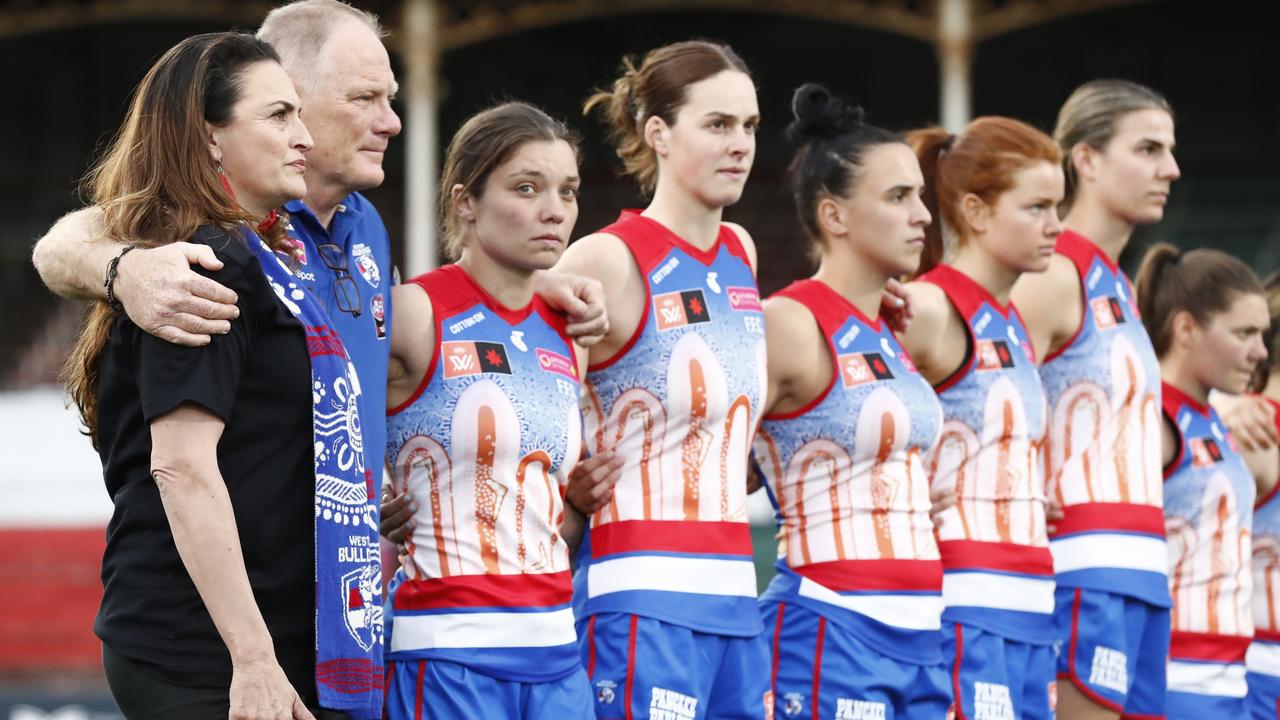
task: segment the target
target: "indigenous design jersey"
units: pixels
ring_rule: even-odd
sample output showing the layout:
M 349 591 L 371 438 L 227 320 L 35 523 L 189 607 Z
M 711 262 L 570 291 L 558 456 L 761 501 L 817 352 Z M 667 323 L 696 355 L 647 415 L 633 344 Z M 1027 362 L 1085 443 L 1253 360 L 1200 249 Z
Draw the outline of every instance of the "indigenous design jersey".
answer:
M 1057 252 L 1073 261 L 1082 281 L 1083 315 L 1077 335 L 1045 359 L 1040 371 L 1048 403 L 1048 429 L 1045 441 L 1046 491 L 1063 506 L 1064 516 L 1050 540 L 1058 587 L 1087 588 L 1130 596 L 1160 607 L 1170 606 L 1161 481 L 1160 374 L 1155 352 L 1140 319 L 1129 280 L 1104 252 L 1078 234 L 1065 230 L 1057 240 Z
M 1250 470 L 1235 449 L 1217 413 L 1165 382 L 1163 389 L 1163 412 L 1174 425 L 1178 436 L 1178 455 L 1165 472 L 1165 522 L 1168 541 L 1171 591 L 1173 599 L 1170 677 L 1177 675 L 1179 661 L 1242 662 L 1254 629 L 1251 610 L 1252 597 L 1251 534 L 1256 487 Z
M 1052 615 L 1054 608 L 1053 560 L 1046 537 L 1044 481 L 1040 451 L 1045 425 L 1045 395 L 1036 367 L 1033 347 L 1016 307 L 1003 305 L 969 277 L 948 265 L 939 265 L 919 279 L 941 287 L 966 324 L 970 347 L 968 363 L 936 388 L 945 415 L 941 438 L 926 462 L 933 487 L 955 490 L 957 504 L 940 514 L 939 547 L 945 570 L 943 586 L 944 620 L 968 624 L 1019 641 L 1038 644 L 1052 643 Z
M 584 438 L 593 454 L 612 449 L 626 460 L 611 502 L 593 516 L 575 579 L 581 619 L 599 612 L 632 613 L 710 633 L 750 636 L 762 631 L 755 600 L 757 591 L 746 507 L 746 463 L 766 389 L 764 323 L 757 288 L 746 253 L 734 232 L 722 224 L 716 243 L 705 252 L 685 242 L 657 222 L 633 212 L 624 212 L 617 222 L 601 230 L 625 242 L 646 282 L 646 310 L 631 340 L 615 357 L 589 369 L 583 400 Z
M 940 662 L 941 567 L 929 512 L 928 482 L 922 458 L 937 442 L 942 413 L 936 396 L 887 327 L 869 320 L 844 298 L 820 281 L 802 280 L 777 293 L 804 305 L 813 315 L 826 340 L 835 369 L 825 393 L 792 413 L 766 416 L 753 447 L 756 460 L 778 512 L 784 553 L 775 577 L 761 599 L 802 604 L 854 632 L 879 651 L 891 657 L 924 664 Z
M 1256 642 L 1249 650 L 1248 669 L 1280 677 L 1280 498 L 1280 483 L 1276 483 L 1269 492 L 1257 500 L 1253 513 L 1252 542 L 1252 575 L 1254 584 L 1252 611 L 1256 639 L 1264 642 Z M 1280 432 L 1280 403 L 1267 398 L 1275 413 L 1276 428 Z
M 572 590 L 567 546 L 558 529 L 563 517 L 562 495 L 568 474 L 580 453 L 579 379 L 572 345 L 563 334 L 563 323 L 537 298 L 521 311 L 503 309 L 458 266 L 446 266 L 411 280 L 427 292 L 433 307 L 437 346 L 427 374 L 414 396 L 388 413 L 387 458 L 396 492 L 412 491 L 420 504 L 393 597 L 394 623 L 391 634 L 391 659 L 437 659 L 460 663 L 499 678 L 543 682 L 564 677 L 579 666 L 571 599 Z

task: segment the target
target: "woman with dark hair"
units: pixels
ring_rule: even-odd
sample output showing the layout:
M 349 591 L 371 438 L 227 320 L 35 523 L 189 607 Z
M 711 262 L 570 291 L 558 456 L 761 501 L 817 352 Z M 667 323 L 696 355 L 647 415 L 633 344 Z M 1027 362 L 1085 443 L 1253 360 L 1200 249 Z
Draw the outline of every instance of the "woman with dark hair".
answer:
M 1181 251 L 1166 243 L 1149 250 L 1136 276 L 1136 301 L 1158 357 L 1163 384 L 1161 460 L 1164 471 L 1164 511 L 1173 604 L 1168 680 L 1167 715 L 1171 720 L 1246 717 L 1245 654 L 1253 636 L 1251 536 L 1256 491 L 1253 476 L 1208 400 L 1211 390 L 1236 394 L 1244 391 L 1267 352 L 1262 337 L 1271 324 L 1264 292 L 1252 271 L 1239 259 L 1215 250 Z
M 311 145 L 294 88 L 271 47 L 249 35 L 221 32 L 188 38 L 160 57 L 136 90 L 122 130 L 88 179 L 109 237 L 128 239 L 129 250 L 186 240 L 211 246 L 223 266 L 209 276 L 237 292 L 239 312 L 228 333 L 197 349 L 170 344 L 141 331 L 112 299 L 113 272 L 107 272 L 107 301 L 96 304 L 65 370 L 67 385 L 103 462 L 105 483 L 115 505 L 103 561 L 104 597 L 94 630 L 103 641 L 104 667 L 113 694 L 126 717 L 313 717 L 307 707 L 347 711 L 358 717 L 374 717 L 381 709 L 381 610 L 373 477 L 363 459 L 358 408 L 359 387 L 345 353 L 316 302 L 292 280 L 280 205 L 304 194 L 305 153 Z
M 795 91 L 789 137 L 799 145 L 789 170 L 800 223 L 819 266 L 816 273 L 781 290 L 765 301 L 769 372 L 765 413 L 753 454 L 778 512 L 782 553 L 777 574 L 760 600 L 767 635 L 773 639 L 771 685 L 782 716 L 805 718 L 858 717 L 895 718 L 944 718 L 951 702 L 950 683 L 941 651 L 942 567 L 932 531 L 928 482 L 923 459 L 936 444 L 943 416 L 937 398 L 880 315 L 881 298 L 889 279 L 915 272 L 931 217 L 920 196 L 924 183 L 915 155 L 901 137 L 865 122 L 862 109 L 850 107 L 819 85 L 808 84 Z
M 771 704 L 765 672 L 767 656 L 755 603 L 756 587 L 746 507 L 747 459 L 765 393 L 764 327 L 756 284 L 754 245 L 743 227 L 721 221 L 725 208 L 739 200 L 754 159 L 759 112 L 754 84 L 743 61 L 727 46 L 693 40 L 650 50 L 637 66 L 628 59 L 610 91 L 596 93 L 585 107 L 602 111 L 618 154 L 651 202 L 642 212 L 625 211 L 615 223 L 572 244 L 559 268 L 599 280 L 605 289 L 609 331 L 591 350 L 584 397 L 585 436 L 590 455 L 617 454 L 624 464 L 611 496 L 586 497 L 570 492 L 569 500 L 592 519 L 574 577 L 583 660 L 594 685 L 598 717 L 765 717 Z
M 923 375 L 932 383 L 943 406 L 944 420 L 940 442 L 925 460 L 933 490 L 955 495 L 955 504 L 939 513 L 938 544 L 944 568 L 944 654 L 950 664 L 958 718 L 981 717 L 980 706 L 994 710 L 994 715 L 1046 720 L 1052 717 L 1055 674 L 1053 648 L 1054 570 L 1046 533 L 1046 500 L 1040 448 L 1045 426 L 1045 397 L 1031 340 L 1010 292 L 1021 275 L 1047 269 L 1061 228 L 1056 209 L 1064 193 L 1059 151 L 1050 137 L 1015 119 L 990 116 L 976 119 L 955 136 L 938 127 L 907 134 L 924 170 L 926 204 L 938 219 L 926 229 L 926 250 L 917 281 L 907 285 L 917 315 L 901 340 Z M 951 251 L 944 260 L 944 235 L 951 240 Z
M 1098 80 L 1079 86 L 1062 106 L 1053 136 L 1061 149 L 1066 183 L 1064 228 L 1046 271 L 1021 277 L 1010 296 L 1023 319 L 1038 359 L 1047 403 L 1045 454 L 1046 493 L 1065 515 L 1049 535 L 1055 570 L 1055 635 L 1062 649 L 1057 658 L 1058 686 L 1058 716 L 1067 720 L 1101 720 L 1127 716 L 1161 716 L 1164 711 L 1170 599 L 1159 465 L 1160 385 L 1158 361 L 1142 324 L 1129 279 L 1116 262 L 1136 227 L 1161 220 L 1172 183 L 1181 175 L 1174 157 L 1174 122 L 1169 103 L 1155 90 L 1123 80 Z
M 388 621 L 389 660 L 387 717 L 435 720 L 484 717 L 538 720 L 593 718 L 591 694 L 579 655 L 573 617 L 570 550 L 580 537 L 584 520 L 561 500 L 571 481 L 603 482 L 618 468 L 611 455 L 602 454 L 577 463 L 582 442 L 578 392 L 587 357 L 566 333 L 566 320 L 534 294 L 535 273 L 553 267 L 564 250 L 578 214 L 578 143 L 575 133 L 530 104 L 510 102 L 484 110 L 463 123 L 448 147 L 440 182 L 440 214 L 447 250 L 457 261 L 394 288 L 398 319 L 392 337 L 386 458 L 395 491 L 420 497 L 391 594 L 394 622 Z
M 1252 535 L 1252 561 L 1254 638 L 1246 654 L 1248 692 L 1247 701 L 1250 717 L 1260 720 L 1274 718 L 1280 705 L 1280 502 L 1277 491 L 1280 486 L 1280 447 L 1237 444 L 1236 448 L 1253 474 L 1258 499 L 1254 505 Z M 1280 428 L 1280 307 L 1280 273 L 1271 276 L 1264 284 L 1271 325 L 1263 335 L 1263 343 L 1269 357 L 1259 365 L 1250 383 L 1250 398 L 1261 402 L 1267 410 L 1267 420 L 1274 432 Z M 1225 396 L 1216 393 L 1213 405 L 1218 408 Z M 1236 428 L 1232 425 L 1229 429 L 1234 439 Z

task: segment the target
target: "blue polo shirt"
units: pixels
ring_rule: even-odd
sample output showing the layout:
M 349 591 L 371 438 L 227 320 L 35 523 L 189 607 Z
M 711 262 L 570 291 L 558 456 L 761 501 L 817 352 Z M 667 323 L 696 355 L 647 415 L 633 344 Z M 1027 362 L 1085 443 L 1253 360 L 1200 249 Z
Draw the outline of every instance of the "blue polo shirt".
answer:
M 301 200 L 294 200 L 284 205 L 290 216 L 289 234 L 299 243 L 303 256 L 295 273 L 326 310 L 332 326 L 339 334 L 355 366 L 361 387 L 361 413 L 363 446 L 367 464 L 380 479 L 385 440 L 386 394 L 392 316 L 390 287 L 394 283 L 388 233 L 373 205 L 359 193 L 353 193 L 342 200 L 327 230 Z M 334 286 L 338 272 L 330 269 L 322 259 L 318 247 L 326 244 L 336 245 L 346 257 L 350 274 L 359 294 L 358 315 L 340 308 Z

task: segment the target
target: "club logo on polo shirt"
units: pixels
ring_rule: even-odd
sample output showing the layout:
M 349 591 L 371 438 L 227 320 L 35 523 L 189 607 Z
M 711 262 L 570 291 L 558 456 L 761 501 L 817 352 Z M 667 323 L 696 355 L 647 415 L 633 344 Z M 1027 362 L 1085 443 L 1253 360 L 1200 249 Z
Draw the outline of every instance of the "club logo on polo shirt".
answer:
M 856 353 L 840 355 L 837 358 L 843 384 L 847 388 L 852 388 L 876 381 L 893 379 L 894 375 L 880 353 Z
M 504 344 L 494 342 L 448 341 L 441 344 L 441 358 L 445 379 L 451 379 L 485 373 L 512 374 Z
M 694 289 L 661 294 L 653 297 L 653 305 L 659 331 L 665 331 L 697 323 L 710 322 L 710 317 L 702 289 Z
M 1097 297 L 1090 301 L 1091 310 L 1097 327 L 1104 330 L 1115 327 L 1126 322 L 1122 305 L 1119 299 L 1113 296 Z
M 366 243 L 355 243 L 352 247 L 353 260 L 362 277 L 367 281 L 370 286 L 376 289 L 380 284 L 380 271 L 378 267 L 371 248 Z
M 1009 348 L 1009 344 L 1003 340 L 982 340 L 977 343 L 977 370 L 984 371 L 1005 369 L 1014 367 L 1014 360 Z

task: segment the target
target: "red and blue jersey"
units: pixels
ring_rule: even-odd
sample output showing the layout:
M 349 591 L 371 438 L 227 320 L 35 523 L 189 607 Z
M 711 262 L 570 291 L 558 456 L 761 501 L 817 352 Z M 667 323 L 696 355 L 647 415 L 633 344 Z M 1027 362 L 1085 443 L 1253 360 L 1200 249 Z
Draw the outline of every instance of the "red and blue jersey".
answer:
M 1252 613 L 1256 642 L 1250 648 L 1248 662 L 1249 670 L 1280 677 L 1280 498 L 1280 483 L 1276 483 L 1269 492 L 1259 498 L 1254 505 L 1252 535 L 1252 571 L 1253 585 Z M 1276 427 L 1280 432 L 1280 404 L 1268 398 L 1268 402 L 1274 407 Z
M 1210 695 L 1244 696 L 1244 656 L 1254 631 L 1251 605 L 1253 601 L 1251 532 L 1256 488 L 1251 471 L 1232 445 L 1224 424 L 1213 409 L 1195 400 L 1167 382 L 1163 386 L 1163 412 L 1175 428 L 1178 448 L 1174 461 L 1165 469 L 1165 519 L 1169 556 L 1171 593 L 1173 600 L 1169 674 L 1171 690 L 1178 689 L 1184 675 L 1193 679 L 1189 684 L 1198 686 L 1194 679 L 1209 664 L 1239 664 L 1235 674 L 1222 676 L 1217 682 L 1224 686 Z
M 626 461 L 610 502 L 592 517 L 574 580 L 580 620 L 600 612 L 632 613 L 710 633 L 750 636 L 762 630 L 755 604 L 756 584 L 746 506 L 746 466 L 766 388 L 764 326 L 757 286 L 745 251 L 733 230 L 722 225 L 716 242 L 705 251 L 690 245 L 656 221 L 633 212 L 624 212 L 617 222 L 601 230 L 625 242 L 645 282 L 645 310 L 633 336 L 613 358 L 589 368 L 583 400 L 584 439 L 592 454 L 612 449 Z
M 411 491 L 419 503 L 393 598 L 394 620 L 390 643 L 392 660 L 435 659 L 459 663 L 498 678 L 532 682 L 560 679 L 580 667 L 572 607 L 572 587 L 567 546 L 559 532 L 567 474 L 579 457 L 581 438 L 578 373 L 573 345 L 564 333 L 563 320 L 536 298 L 521 310 L 508 310 L 487 294 L 463 269 L 453 264 L 413 279 L 431 298 L 437 342 L 428 371 L 417 391 L 405 403 L 389 411 L 386 456 L 396 492 Z
M 777 293 L 802 304 L 812 313 L 825 339 L 834 368 L 825 392 L 797 411 L 765 417 L 753 453 L 778 513 L 783 553 L 776 575 L 761 600 L 801 604 L 858 635 L 860 639 L 889 657 L 924 664 L 941 662 L 942 568 L 929 514 L 930 499 L 923 459 L 937 441 L 942 416 L 938 399 L 894 336 L 880 320 L 871 321 L 843 297 L 818 280 L 802 280 Z
M 1048 426 L 1045 440 L 1046 490 L 1063 508 L 1064 515 L 1050 541 L 1058 587 L 1093 589 L 1130 596 L 1158 606 L 1170 607 L 1164 527 L 1161 464 L 1160 376 L 1156 354 L 1141 321 L 1129 278 L 1103 251 L 1079 234 L 1065 230 L 1057 240 L 1057 252 L 1073 262 L 1080 277 L 1083 314 L 1077 334 L 1044 360 L 1040 373 L 1048 403 Z
M 937 538 L 944 567 L 944 621 L 967 624 L 1022 643 L 1049 644 L 1053 638 L 1054 570 L 1046 533 L 1044 478 L 1040 449 L 1045 427 L 1046 403 L 1032 344 L 1016 307 L 1003 304 L 967 275 L 944 263 L 919 278 L 942 289 L 964 322 L 970 347 L 965 365 L 936 387 L 945 415 L 940 440 L 926 462 L 932 486 L 954 491 L 957 504 L 941 513 Z

